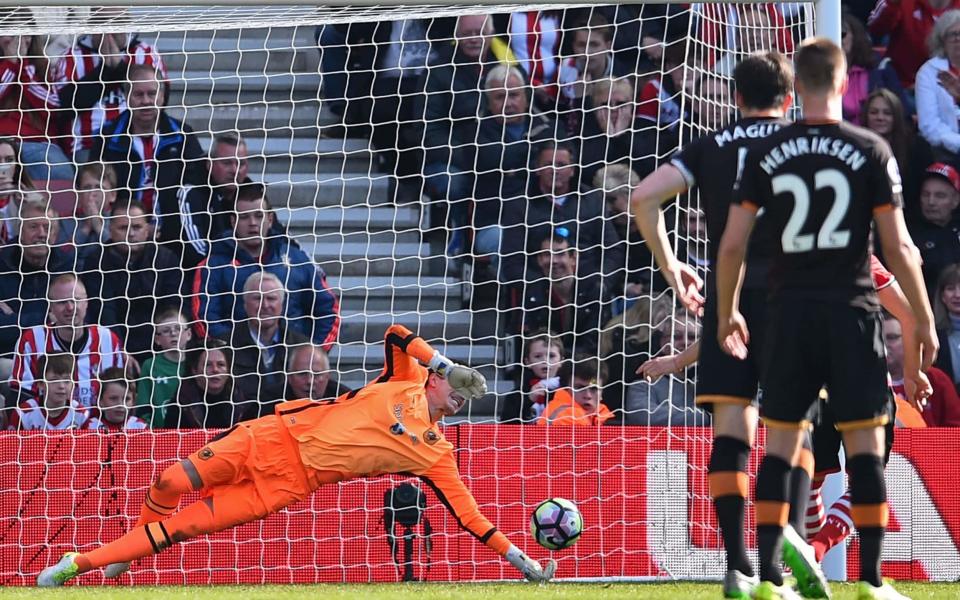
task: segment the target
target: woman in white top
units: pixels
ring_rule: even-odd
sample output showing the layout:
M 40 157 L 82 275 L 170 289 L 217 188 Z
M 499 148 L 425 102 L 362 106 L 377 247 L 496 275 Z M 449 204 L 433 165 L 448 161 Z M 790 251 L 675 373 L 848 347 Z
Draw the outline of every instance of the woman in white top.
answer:
M 918 71 L 915 84 L 919 130 L 921 134 L 932 146 L 937 159 L 955 162 L 960 149 L 960 105 L 960 10 L 951 10 L 946 12 L 937 20 L 928 40 L 931 57 Z

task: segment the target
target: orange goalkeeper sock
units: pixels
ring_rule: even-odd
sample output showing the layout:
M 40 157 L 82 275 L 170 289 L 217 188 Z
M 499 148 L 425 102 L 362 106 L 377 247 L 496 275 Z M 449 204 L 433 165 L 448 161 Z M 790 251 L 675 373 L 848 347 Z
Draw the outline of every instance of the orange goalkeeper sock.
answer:
M 129 562 L 161 552 L 175 543 L 200 535 L 226 528 L 215 523 L 211 506 L 207 501 L 201 500 L 188 506 L 178 513 L 163 521 L 150 523 L 136 527 L 116 540 L 97 549 L 77 557 L 76 562 L 81 573 L 115 563 Z
M 135 525 L 137 527 L 161 521 L 169 516 L 177 509 L 182 495 L 194 490 L 192 483 L 182 464 L 178 462 L 164 470 L 158 479 L 147 491 L 141 511 L 141 515 Z

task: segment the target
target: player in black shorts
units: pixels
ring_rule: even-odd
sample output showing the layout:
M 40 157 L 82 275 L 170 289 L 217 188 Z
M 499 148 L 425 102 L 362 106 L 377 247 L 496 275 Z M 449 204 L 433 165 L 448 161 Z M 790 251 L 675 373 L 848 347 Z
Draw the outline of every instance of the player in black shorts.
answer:
M 760 467 L 755 490 L 761 583 L 755 591 L 755 598 L 795 598 L 795 592 L 784 584 L 778 560 L 787 513 L 788 476 L 798 459 L 807 412 L 825 384 L 830 391 L 830 405 L 844 438 L 854 520 L 861 537 L 861 568 L 858 598 L 903 598 L 880 578 L 880 557 L 887 512 L 882 460 L 887 401 L 887 378 L 877 296 L 870 274 L 870 225 L 875 222 L 885 256 L 907 297 L 917 323 L 912 351 L 923 368 L 929 367 L 938 349 L 931 311 L 921 277 L 919 254 L 908 235 L 901 210 L 901 184 L 896 162 L 887 143 L 870 131 L 841 122 L 847 67 L 843 51 L 827 39 L 815 38 L 802 43 L 795 56 L 796 88 L 804 108 L 804 120 L 783 128 L 750 148 L 718 252 L 718 340 L 728 353 L 745 359 L 750 335 L 744 316 L 739 312 L 741 273 L 756 213 L 764 209 L 764 224 L 778 235 L 764 236 L 773 257 L 769 280 L 770 296 L 764 343 L 761 412 L 767 428 L 766 455 Z
M 709 262 L 715 266 L 717 246 L 725 225 L 736 178 L 748 148 L 790 123 L 784 117 L 792 98 L 793 70 L 788 60 L 776 51 L 751 55 L 739 63 L 734 72 L 737 102 L 742 118 L 731 125 L 704 136 L 684 147 L 672 160 L 642 181 L 632 195 L 632 207 L 637 223 L 668 282 L 672 284 L 683 305 L 696 312 L 703 301 L 698 292 L 699 280 L 692 270 L 677 259 L 667 237 L 660 206 L 687 190 L 696 189 L 707 220 Z M 737 360 L 723 353 L 716 341 L 717 321 L 715 282 L 712 269 L 707 275 L 706 300 L 698 360 L 696 403 L 713 411 L 714 440 L 709 467 L 710 488 L 726 551 L 728 573 L 724 581 L 724 597 L 749 598 L 757 581 L 746 551 L 744 539 L 744 508 L 749 489 L 746 468 L 756 429 L 757 415 L 755 403 L 760 369 L 753 355 L 747 360 Z M 759 234 L 751 247 L 742 306 L 752 329 L 761 329 L 766 297 L 768 255 Z

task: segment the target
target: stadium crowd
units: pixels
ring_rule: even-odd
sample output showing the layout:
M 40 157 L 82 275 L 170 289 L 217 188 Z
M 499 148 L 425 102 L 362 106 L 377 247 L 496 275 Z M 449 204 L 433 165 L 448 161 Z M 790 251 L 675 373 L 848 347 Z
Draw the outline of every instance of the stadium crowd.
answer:
M 382 171 L 395 175 L 398 202 L 409 189 L 443 225 L 449 273 L 495 289 L 491 302 L 505 317 L 501 334 L 516 341 L 516 389 L 499 402 L 502 423 L 706 425 L 710 417 L 693 406 L 693 386 L 680 355 L 698 336 L 698 322 L 676 309 L 628 210 L 631 189 L 684 143 L 734 118 L 730 74 L 739 57 L 769 48 L 788 53 L 805 33 L 803 7 L 789 4 L 711 5 L 638 5 L 329 25 L 317 29 L 324 102 L 343 122 L 331 135 L 369 138 Z M 216 133 L 204 153 L 196 131 L 164 110 L 172 83 L 160 52 L 131 34 L 79 35 L 62 55 L 53 57 L 39 36 L 0 36 L 0 345 L 4 426 L 13 429 L 138 429 L 148 427 L 228 427 L 241 420 L 268 413 L 284 398 L 330 399 L 347 391 L 332 374 L 327 354 L 338 341 L 340 305 L 322 270 L 278 221 L 268 186 L 249 177 L 247 143 L 236 133 Z M 931 377 L 935 392 L 921 422 L 930 426 L 960 426 L 960 55 L 960 0 L 881 0 L 874 7 L 852 2 L 842 19 L 843 46 L 850 68 L 843 115 L 888 139 L 901 165 L 910 230 L 920 249 L 942 336 L 940 362 Z M 681 259 L 707 272 L 705 223 L 695 198 L 677 200 L 671 224 Z M 898 387 L 897 336 L 887 333 L 890 373 Z M 109 20 L 118 14 L 103 8 L 98 17 Z

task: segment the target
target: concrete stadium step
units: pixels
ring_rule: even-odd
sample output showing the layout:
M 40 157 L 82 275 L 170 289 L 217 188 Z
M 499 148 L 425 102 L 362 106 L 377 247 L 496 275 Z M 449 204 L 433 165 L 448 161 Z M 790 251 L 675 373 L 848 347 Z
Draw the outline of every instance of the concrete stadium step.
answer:
M 296 132 L 312 136 L 313 128 L 321 127 L 338 123 L 341 119 L 327 109 L 324 104 L 313 99 L 296 101 L 282 101 L 209 104 L 205 102 L 199 104 L 183 105 L 168 105 L 167 111 L 178 119 L 184 120 L 199 132 L 227 132 L 240 131 L 251 137 L 256 133 L 261 137 L 265 135 L 272 137 L 280 130 L 294 128 Z
M 341 232 L 353 230 L 374 231 L 383 229 L 399 232 L 416 230 L 420 222 L 420 206 L 376 207 L 357 206 L 344 208 L 338 207 L 299 207 L 285 208 L 281 206 L 274 209 L 278 218 L 289 226 L 317 233 L 324 231 L 336 231 Z
M 418 230 L 410 229 L 402 232 L 390 231 L 367 231 L 359 230 L 342 232 L 334 230 L 326 231 L 321 227 L 316 231 L 312 228 L 308 229 L 294 226 L 296 227 L 288 227 L 288 233 L 297 239 L 302 244 L 306 243 L 316 248 L 320 248 L 327 252 L 327 257 L 336 255 L 340 248 L 346 244 L 363 243 L 381 244 L 393 246 L 400 244 L 418 244 L 422 242 L 422 235 Z
M 306 240 L 298 240 L 301 246 L 324 270 L 332 279 L 344 276 L 385 276 L 389 275 L 408 276 L 419 276 L 442 273 L 444 258 L 431 255 L 427 244 L 415 243 L 386 244 L 357 242 L 344 244 L 336 249 L 337 256 L 328 255 L 329 249 Z
M 170 103 L 176 105 L 191 105 L 231 103 L 236 104 L 313 99 L 319 101 L 320 75 L 315 73 L 260 73 L 252 74 L 223 71 L 187 71 L 180 74 L 171 74 L 171 94 Z
M 279 127 L 269 130 L 241 130 L 237 132 L 246 139 L 249 156 L 249 169 L 251 173 L 331 173 L 363 172 L 370 170 L 372 157 L 369 141 L 360 139 L 335 139 L 316 136 L 319 128 L 311 127 L 306 133 L 294 128 Z M 213 140 L 205 135 L 201 140 L 201 145 L 207 152 Z
M 330 355 L 331 365 L 339 371 L 346 371 L 363 367 L 364 371 L 375 372 L 382 368 L 384 357 L 382 344 L 344 344 L 335 346 Z M 492 365 L 496 354 L 496 348 L 488 345 L 482 346 L 477 346 L 466 344 L 444 344 L 436 340 L 427 340 L 439 351 L 453 361 L 464 364 Z M 362 376 L 352 378 L 363 380 Z
M 273 27 L 181 32 L 166 32 L 156 36 L 148 36 L 141 40 L 156 47 L 163 56 L 169 72 L 222 70 L 252 72 L 316 72 L 320 57 L 313 34 L 315 27 Z
M 255 179 L 268 183 L 271 200 L 276 207 L 331 206 L 380 205 L 391 203 L 389 178 L 383 175 L 370 176 L 364 173 L 346 173 L 335 175 L 313 175 L 298 173 L 287 174 L 267 173 Z
M 363 342 L 374 344 L 383 339 L 384 332 L 391 324 L 401 323 L 425 339 L 438 339 L 453 344 L 471 344 L 470 333 L 471 315 L 468 311 L 460 310 L 456 311 L 428 310 L 417 307 L 407 311 L 397 308 L 381 312 L 366 310 L 350 310 L 351 306 L 344 302 L 342 306 L 339 343 Z
M 341 306 L 349 309 L 371 313 L 379 311 L 411 311 L 456 310 L 460 308 L 464 284 L 458 280 L 442 277 L 342 277 L 331 282 L 332 287 L 340 299 Z

